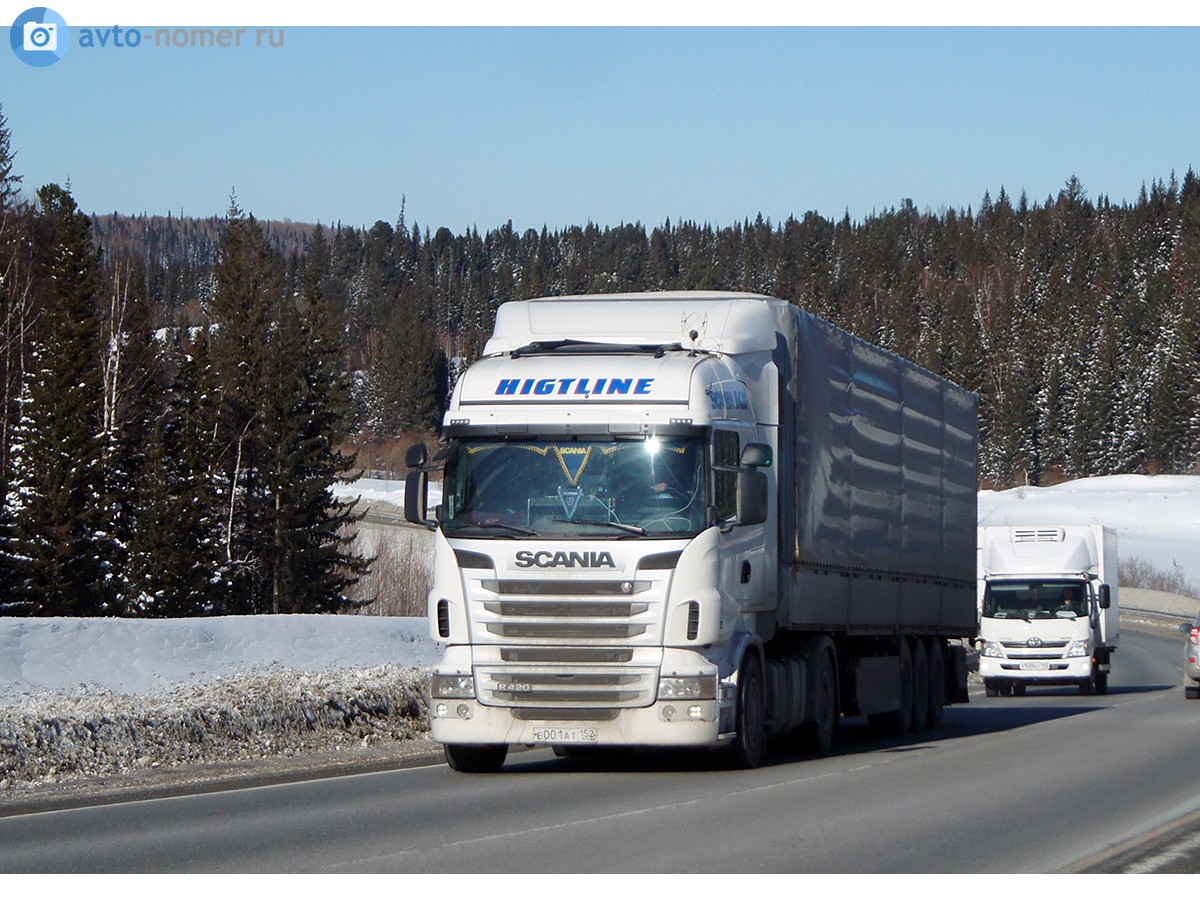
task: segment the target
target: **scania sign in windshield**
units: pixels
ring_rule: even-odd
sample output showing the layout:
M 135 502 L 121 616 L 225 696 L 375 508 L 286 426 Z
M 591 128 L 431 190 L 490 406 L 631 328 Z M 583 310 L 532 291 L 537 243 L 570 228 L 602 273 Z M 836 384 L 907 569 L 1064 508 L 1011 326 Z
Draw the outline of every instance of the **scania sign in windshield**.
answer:
M 535 567 L 542 568 L 569 567 L 596 568 L 600 567 L 617 568 L 610 551 L 588 551 L 584 552 L 570 551 L 537 551 L 523 550 L 516 553 L 516 566 L 523 568 Z

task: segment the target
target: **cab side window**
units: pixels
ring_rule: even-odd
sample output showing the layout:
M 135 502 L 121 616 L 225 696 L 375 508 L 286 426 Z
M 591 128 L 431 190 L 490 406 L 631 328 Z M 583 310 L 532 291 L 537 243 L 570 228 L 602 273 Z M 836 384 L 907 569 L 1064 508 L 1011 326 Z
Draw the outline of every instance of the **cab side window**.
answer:
M 714 476 L 714 501 L 718 522 L 727 519 L 736 514 L 736 500 L 737 476 L 740 459 L 740 439 L 738 433 L 733 431 L 715 430 L 713 434 L 712 455 L 712 465 Z

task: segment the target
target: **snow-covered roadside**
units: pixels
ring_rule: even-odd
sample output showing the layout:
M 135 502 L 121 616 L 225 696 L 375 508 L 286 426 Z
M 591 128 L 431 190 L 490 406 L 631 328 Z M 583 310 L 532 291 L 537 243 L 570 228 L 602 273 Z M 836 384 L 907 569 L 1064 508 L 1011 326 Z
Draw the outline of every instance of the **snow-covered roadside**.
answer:
M 438 656 L 437 646 L 428 636 L 424 620 L 334 616 L 252 616 L 193 620 L 43 619 L 0 619 L 0 801 L 24 786 L 204 762 L 294 755 L 345 748 L 371 747 L 425 736 L 428 728 L 424 697 L 424 668 Z

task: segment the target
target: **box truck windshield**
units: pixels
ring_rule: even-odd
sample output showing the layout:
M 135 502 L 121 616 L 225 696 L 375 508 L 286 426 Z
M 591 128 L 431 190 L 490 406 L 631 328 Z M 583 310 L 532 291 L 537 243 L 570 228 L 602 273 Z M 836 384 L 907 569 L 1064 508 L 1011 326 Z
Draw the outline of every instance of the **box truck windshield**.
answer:
M 1083 581 L 1047 580 L 995 582 L 988 584 L 983 607 L 983 616 L 987 618 L 1014 618 L 1027 620 L 1053 618 L 1063 618 L 1074 619 L 1086 615 L 1088 610 L 1086 585 Z
M 442 528 L 448 537 L 506 537 L 519 534 L 560 539 L 612 538 L 621 532 L 646 536 L 679 537 L 695 535 L 706 527 L 705 442 L 698 437 L 587 441 L 583 440 L 455 441 L 447 455 L 443 487 Z

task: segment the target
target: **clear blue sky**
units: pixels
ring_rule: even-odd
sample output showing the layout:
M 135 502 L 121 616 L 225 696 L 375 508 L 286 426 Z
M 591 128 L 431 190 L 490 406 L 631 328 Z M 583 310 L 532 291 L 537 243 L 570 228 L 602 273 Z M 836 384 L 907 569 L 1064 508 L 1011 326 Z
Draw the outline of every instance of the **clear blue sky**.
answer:
M 93 212 L 223 214 L 233 187 L 243 208 L 259 217 L 365 225 L 397 219 L 404 196 L 408 225 L 488 230 L 510 219 L 518 229 L 685 219 L 724 225 L 761 213 L 775 221 L 814 210 L 834 219 L 846 211 L 856 220 L 910 198 L 922 209 L 977 207 L 985 191 L 1042 201 L 1076 173 L 1091 196 L 1134 200 L 1144 182 L 1200 167 L 1200 119 L 1194 104 L 1200 81 L 1200 28 L 395 28 L 283 26 L 283 47 L 208 49 L 155 48 L 146 25 L 141 48 L 77 47 L 80 29 L 67 13 L 73 44 L 60 63 L 31 68 L 0 47 L 0 98 L 25 189 L 68 180 L 82 208 Z M 5 28 L 25 5 L 9 5 Z

